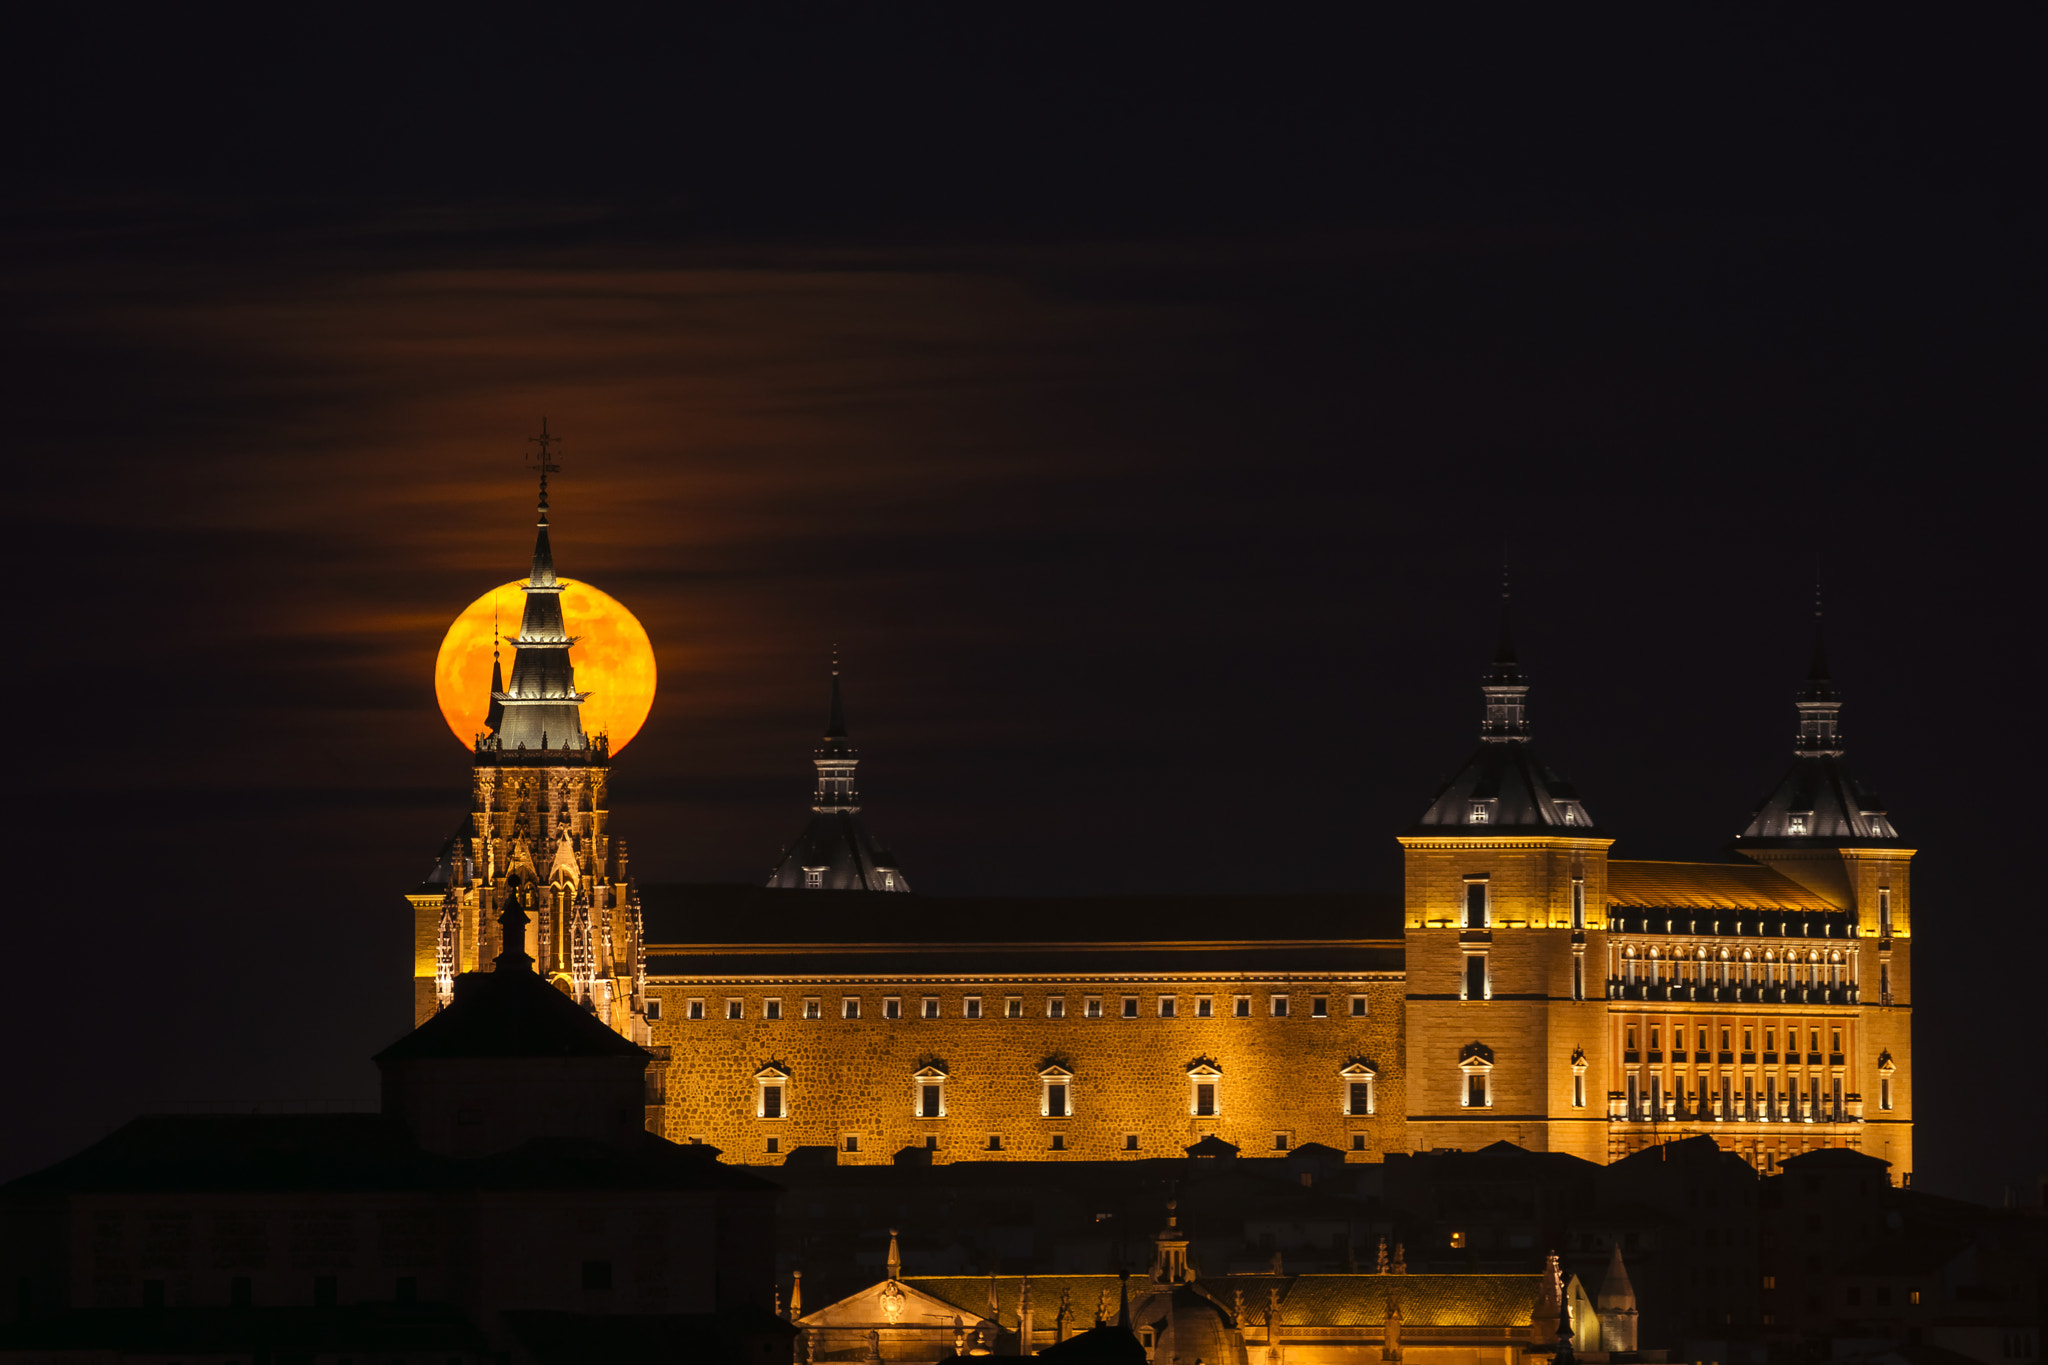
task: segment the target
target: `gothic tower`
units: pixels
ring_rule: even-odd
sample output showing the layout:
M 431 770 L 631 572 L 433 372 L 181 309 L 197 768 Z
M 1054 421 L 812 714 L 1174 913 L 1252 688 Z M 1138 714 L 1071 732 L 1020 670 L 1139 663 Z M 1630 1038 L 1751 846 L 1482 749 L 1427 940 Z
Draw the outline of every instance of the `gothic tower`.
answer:
M 1528 684 L 1515 656 L 1505 612 L 1496 658 L 1483 679 L 1484 715 L 1478 748 L 1401 840 L 1405 855 L 1407 1117 L 1412 1147 L 1475 1149 L 1502 1138 L 1537 1151 L 1568 1151 L 1594 1161 L 1605 1157 L 1605 1111 L 1586 1091 L 1605 1074 L 1605 999 L 1595 971 L 1605 954 L 1608 837 L 1597 827 L 1575 790 L 1534 753 L 1527 715 Z
M 1893 1163 L 1894 1176 L 1911 1171 L 1912 1102 L 1907 1067 L 1911 1053 L 1911 909 L 1910 864 L 1916 850 L 1905 847 L 1879 796 L 1850 774 L 1843 761 L 1845 745 L 1839 722 L 1841 700 L 1828 668 L 1820 614 L 1816 609 L 1810 671 L 1796 698 L 1798 725 L 1791 767 L 1758 805 L 1732 850 L 1795 881 L 1844 915 L 1851 943 L 1845 971 L 1850 1012 L 1846 1079 L 1860 1100 L 1863 1151 Z M 1808 976 L 1806 990 L 1835 989 Z
M 548 473 L 557 472 L 545 423 L 540 438 L 537 532 L 509 681 L 500 684 L 495 660 L 489 724 L 472 746 L 472 810 L 425 883 L 408 897 L 415 911 L 415 1022 L 422 1022 L 451 1001 L 455 976 L 489 969 L 505 950 L 500 922 L 509 898 L 531 909 L 522 945 L 539 975 L 627 1039 L 647 1042 L 640 906 L 627 878 L 623 843 L 614 858 L 607 826 L 608 739 L 584 733 L 570 654 L 576 639 L 567 629 L 549 536 Z
M 862 820 L 857 781 L 858 752 L 848 739 L 838 665 L 832 669 L 830 707 L 827 730 L 813 757 L 818 776 L 810 821 L 784 853 L 767 884 L 770 888 L 908 892 L 911 888 L 891 853 L 873 839 Z

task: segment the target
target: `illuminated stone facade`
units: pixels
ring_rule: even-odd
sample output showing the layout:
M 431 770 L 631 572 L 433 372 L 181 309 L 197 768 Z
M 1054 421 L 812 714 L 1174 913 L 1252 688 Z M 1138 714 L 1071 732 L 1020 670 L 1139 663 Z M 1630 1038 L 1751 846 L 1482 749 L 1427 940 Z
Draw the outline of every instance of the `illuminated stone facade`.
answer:
M 1837 698 L 1819 650 L 1799 700 L 1794 765 L 1733 844 L 1739 861 L 1693 864 L 1620 861 L 1578 793 L 1533 752 L 1526 683 L 1506 639 L 1486 676 L 1479 748 L 1404 835 L 1405 893 L 1398 911 L 1298 931 L 1286 897 L 1252 898 L 1226 934 L 1198 921 L 1201 897 L 1146 917 L 1109 912 L 1046 933 L 1042 902 L 985 903 L 934 926 L 916 917 L 934 898 L 863 893 L 908 889 L 893 861 L 840 830 L 784 857 L 767 898 L 744 909 L 693 904 L 651 933 L 606 831 L 607 752 L 573 725 L 575 695 L 546 536 L 544 480 L 540 539 L 502 728 L 478 739 L 471 817 L 416 895 L 415 1016 L 425 1018 L 447 998 L 453 976 L 493 957 L 496 912 L 508 894 L 534 898 L 529 947 L 544 974 L 626 1036 L 653 1047 L 667 1086 L 655 1120 L 670 1139 L 705 1141 L 743 1162 L 777 1162 L 799 1148 L 831 1148 L 840 1162 L 886 1162 L 905 1147 L 951 1159 L 1156 1157 L 1211 1137 L 1260 1153 L 1318 1142 L 1365 1161 L 1393 1152 L 1511 1143 L 1608 1162 L 1661 1141 L 1706 1132 L 1764 1169 L 1806 1149 L 1854 1147 L 1911 1172 L 1911 857 L 1878 801 L 1842 769 Z M 859 815 L 835 681 L 834 720 L 820 759 L 819 821 Z M 548 750 L 505 744 L 519 705 L 554 716 Z

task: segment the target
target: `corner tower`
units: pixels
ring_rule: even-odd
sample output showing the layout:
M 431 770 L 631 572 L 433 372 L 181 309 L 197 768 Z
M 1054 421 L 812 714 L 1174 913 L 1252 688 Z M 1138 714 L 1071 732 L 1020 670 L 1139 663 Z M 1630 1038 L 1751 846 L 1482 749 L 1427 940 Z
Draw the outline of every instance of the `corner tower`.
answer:
M 908 892 L 911 888 L 891 853 L 875 841 L 863 822 L 857 782 L 858 751 L 848 738 L 838 664 L 834 660 L 827 731 L 813 757 L 818 777 L 810 821 L 784 852 L 768 882 L 769 888 Z
M 1593 972 L 1605 956 L 1606 863 L 1610 844 L 1573 787 L 1538 757 L 1531 743 L 1527 682 L 1512 645 L 1504 605 L 1500 644 L 1482 681 L 1483 715 L 1478 749 L 1439 791 L 1418 822 L 1400 838 L 1405 856 L 1407 1121 L 1413 1149 L 1476 1148 L 1504 1139 L 1538 1151 L 1567 1151 L 1596 1162 L 1605 1158 L 1605 1103 L 1588 1092 L 1605 1074 L 1605 994 Z
M 577 639 L 569 633 L 550 543 L 548 483 L 555 441 L 543 425 L 538 445 L 539 494 L 536 536 L 510 677 L 501 687 L 495 661 L 489 722 L 472 747 L 472 809 L 426 883 L 407 898 L 415 912 L 415 1023 L 423 1022 L 452 1001 L 456 976 L 488 970 L 514 946 L 527 955 L 539 976 L 622 1036 L 634 1042 L 647 1042 L 641 915 L 626 875 L 624 845 L 614 855 L 608 830 L 608 739 L 584 734 L 570 651 Z M 519 923 L 523 944 L 504 944 L 501 923 Z M 504 916 L 513 900 L 530 908 L 531 916 Z
M 1746 828 L 1730 845 L 1735 853 L 1780 872 L 1844 914 L 1851 943 L 1847 951 L 1847 1015 L 1846 1082 L 1852 1111 L 1860 1099 L 1861 1151 L 1891 1162 L 1894 1172 L 1912 1171 L 1911 1033 L 1912 857 L 1880 797 L 1847 770 L 1840 718 L 1842 703 L 1828 666 L 1821 616 L 1816 608 L 1812 652 L 1807 678 L 1795 696 L 1798 724 L 1792 764 L 1754 810 Z

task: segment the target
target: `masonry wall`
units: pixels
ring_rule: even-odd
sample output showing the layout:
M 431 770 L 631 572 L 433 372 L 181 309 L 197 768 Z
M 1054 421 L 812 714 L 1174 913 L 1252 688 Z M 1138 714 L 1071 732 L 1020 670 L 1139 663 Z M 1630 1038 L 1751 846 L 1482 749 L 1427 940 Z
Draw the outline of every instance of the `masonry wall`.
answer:
M 1279 1133 L 1290 1146 L 1320 1142 L 1364 1161 L 1405 1149 L 1401 982 L 1393 973 L 1354 977 L 920 980 L 742 980 L 664 976 L 649 979 L 649 995 L 662 1002 L 653 1042 L 671 1047 L 665 1134 L 674 1141 L 704 1140 L 720 1148 L 729 1162 L 777 1162 L 798 1146 L 833 1146 L 841 1163 L 887 1163 L 898 1150 L 936 1142 L 936 1159 L 1117 1159 L 1168 1156 L 1212 1133 L 1252 1154 L 1272 1152 Z M 1357 1061 L 1376 1071 L 1374 1114 L 1347 1114 L 1346 1065 Z M 1069 1116 L 1044 1116 L 1042 1069 L 1055 1062 L 1072 1072 Z M 915 1074 L 930 1065 L 944 1070 L 945 1117 L 919 1118 Z M 1203 1062 L 1218 1069 L 1218 1113 L 1211 1119 L 1194 1115 L 1190 1067 Z M 770 1065 L 788 1074 L 784 1118 L 758 1116 L 759 1074 Z M 902 1018 L 884 1018 L 884 1000 L 893 995 L 902 1001 Z M 1068 1017 L 1049 1018 L 1047 998 L 1063 997 Z M 840 1017 L 848 995 L 861 1001 L 858 1020 Z M 1214 1017 L 1196 1017 L 1196 1001 L 1205 994 L 1213 1001 Z M 1088 997 L 1100 996 L 1103 1018 L 1084 1017 Z M 979 996 L 984 1018 L 965 1017 L 968 996 Z M 1019 996 L 1024 1017 L 1004 1017 L 1009 996 Z M 817 998 L 822 1019 L 803 1018 L 805 999 Z M 1177 1016 L 1160 1017 L 1162 995 L 1175 997 Z M 926 996 L 937 997 L 939 1018 L 921 1017 Z M 729 999 L 742 1001 L 743 1019 L 725 1018 Z M 704 1000 L 704 1020 L 688 1018 L 691 999 Z M 1137 1018 L 1121 1017 L 1126 995 L 1137 999 Z M 764 1018 L 769 999 L 779 1000 L 783 1019 Z M 1287 1016 L 1272 1013 L 1275 994 L 1288 997 Z M 1234 1014 L 1239 995 L 1250 1000 L 1249 1017 Z M 1366 1001 L 1363 1017 L 1349 1012 L 1354 994 Z M 1318 996 L 1328 1003 L 1325 1017 L 1312 1013 Z

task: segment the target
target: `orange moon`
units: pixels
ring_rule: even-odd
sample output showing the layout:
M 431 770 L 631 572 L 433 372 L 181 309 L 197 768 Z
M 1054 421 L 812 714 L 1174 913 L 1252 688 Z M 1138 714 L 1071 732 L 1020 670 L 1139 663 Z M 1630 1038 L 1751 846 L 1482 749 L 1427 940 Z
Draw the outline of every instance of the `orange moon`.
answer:
M 633 739 L 649 715 L 656 690 L 656 662 L 648 634 L 634 615 L 614 598 L 585 582 L 564 580 L 562 606 L 567 631 L 576 641 L 569 652 L 578 691 L 590 693 L 581 710 L 586 735 L 609 734 L 611 752 L 618 753 Z M 522 578 L 479 596 L 451 623 L 440 647 L 434 677 L 436 697 L 445 720 L 466 750 L 484 729 L 489 709 L 494 615 L 508 638 L 516 640 L 525 602 Z M 509 683 L 515 650 L 509 643 L 502 648 L 502 666 Z

